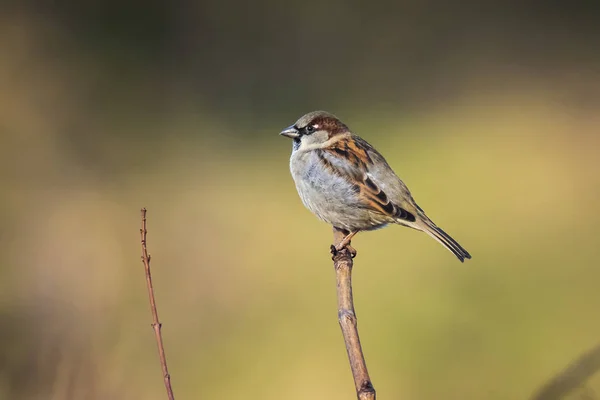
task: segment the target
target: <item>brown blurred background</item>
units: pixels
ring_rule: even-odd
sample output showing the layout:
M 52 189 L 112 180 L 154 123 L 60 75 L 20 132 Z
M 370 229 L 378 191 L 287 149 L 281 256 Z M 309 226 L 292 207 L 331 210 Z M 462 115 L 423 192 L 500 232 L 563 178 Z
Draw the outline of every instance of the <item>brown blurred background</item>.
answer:
M 291 143 L 277 133 L 306 112 L 321 108 L 335 113 L 385 154 L 431 217 L 470 251 L 474 258 L 463 265 L 426 235 L 396 227 L 357 236 L 354 284 L 361 334 L 373 381 L 382 399 L 527 399 L 552 376 L 582 354 L 600 344 L 599 202 L 600 198 L 600 7 L 596 1 L 509 2 L 380 1 L 375 3 L 335 1 L 150 1 L 142 3 L 107 1 L 3 2 L 0 11 L 0 399 L 164 399 L 139 250 L 139 208 L 149 208 L 149 240 L 158 305 L 177 399 L 354 399 L 352 380 L 336 318 L 334 274 L 328 252 L 331 230 L 302 207 L 287 169 Z M 600 374 L 586 381 L 570 399 L 600 392 Z

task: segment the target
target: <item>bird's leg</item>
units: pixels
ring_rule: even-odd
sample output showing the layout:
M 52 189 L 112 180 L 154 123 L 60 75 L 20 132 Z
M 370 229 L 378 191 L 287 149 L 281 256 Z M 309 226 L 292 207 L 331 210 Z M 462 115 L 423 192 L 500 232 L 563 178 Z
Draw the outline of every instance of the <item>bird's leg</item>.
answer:
M 336 247 L 336 251 L 337 249 L 339 251 L 345 247 L 350 248 L 351 239 L 358 233 L 358 231 L 354 231 L 347 234 L 342 240 Z
M 350 247 L 351 240 L 359 231 L 350 232 L 350 231 L 334 228 L 334 236 L 335 242 L 340 242 L 335 245 L 334 249 L 336 252 L 346 248 L 350 254 L 354 258 L 357 253 L 355 249 L 351 246 Z

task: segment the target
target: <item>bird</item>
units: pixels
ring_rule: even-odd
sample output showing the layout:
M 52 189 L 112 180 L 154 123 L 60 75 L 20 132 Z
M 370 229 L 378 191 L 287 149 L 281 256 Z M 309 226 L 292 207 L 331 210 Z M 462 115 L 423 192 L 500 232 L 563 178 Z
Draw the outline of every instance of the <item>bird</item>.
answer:
M 357 253 L 350 245 L 350 241 L 358 232 L 375 230 L 391 224 L 397 224 L 424 232 L 440 243 L 462 262 L 472 256 L 460 244 L 433 222 L 417 204 L 407 186 L 396 174 L 381 153 L 363 139 L 354 133 L 337 116 L 325 111 L 313 111 L 302 116 L 292 125 L 282 130 L 280 135 L 293 139 L 292 151 L 290 159 L 290 170 L 298 193 L 304 205 L 321 220 L 331 225 L 345 236 L 333 250 L 340 251 L 346 247 L 354 257 Z

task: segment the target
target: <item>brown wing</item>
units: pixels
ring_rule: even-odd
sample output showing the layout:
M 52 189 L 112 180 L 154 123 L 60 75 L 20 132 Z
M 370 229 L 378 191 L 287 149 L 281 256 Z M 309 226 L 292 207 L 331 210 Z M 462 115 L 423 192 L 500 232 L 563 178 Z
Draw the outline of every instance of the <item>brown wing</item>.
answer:
M 374 163 L 369 153 L 372 149 L 369 144 L 361 140 L 352 140 L 351 135 L 336 141 L 326 148 L 318 150 L 318 155 L 324 166 L 337 175 L 343 177 L 353 183 L 362 205 L 371 210 L 394 219 L 399 219 L 414 222 L 416 219 L 414 215 L 390 201 L 388 197 L 385 193 L 371 178 L 368 174 L 369 166 Z

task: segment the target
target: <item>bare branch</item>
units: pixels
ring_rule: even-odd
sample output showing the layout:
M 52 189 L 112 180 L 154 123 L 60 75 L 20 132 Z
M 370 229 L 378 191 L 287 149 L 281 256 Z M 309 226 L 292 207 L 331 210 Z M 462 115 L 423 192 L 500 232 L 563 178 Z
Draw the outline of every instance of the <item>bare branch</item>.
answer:
M 546 382 L 533 396 L 531 400 L 558 400 L 564 398 L 576 388 L 584 386 L 587 380 L 593 376 L 600 368 L 600 346 L 596 346 L 585 353 L 575 360 L 563 370 Z
M 357 326 L 357 319 L 354 307 L 353 301 L 351 277 L 353 265 L 353 256 L 352 251 L 345 247 L 338 251 L 335 249 L 343 240 L 347 233 L 334 229 L 334 244 L 331 248 L 336 276 L 337 288 L 338 310 L 338 319 L 343 335 L 354 380 L 356 389 L 357 397 L 360 400 L 376 400 L 376 393 L 369 376 L 361 346 Z
M 147 250 L 147 244 L 146 209 L 142 207 L 141 212 L 142 227 L 140 228 L 142 255 L 142 261 L 144 265 L 148 292 L 153 321 L 151 325 L 154 331 L 158 349 L 159 356 L 163 374 L 164 382 L 168 397 L 169 400 L 174 400 L 174 397 L 171 385 L 170 375 L 168 371 L 166 357 L 162 338 L 161 329 L 162 325 L 159 321 L 154 293 L 150 268 L 150 256 Z

